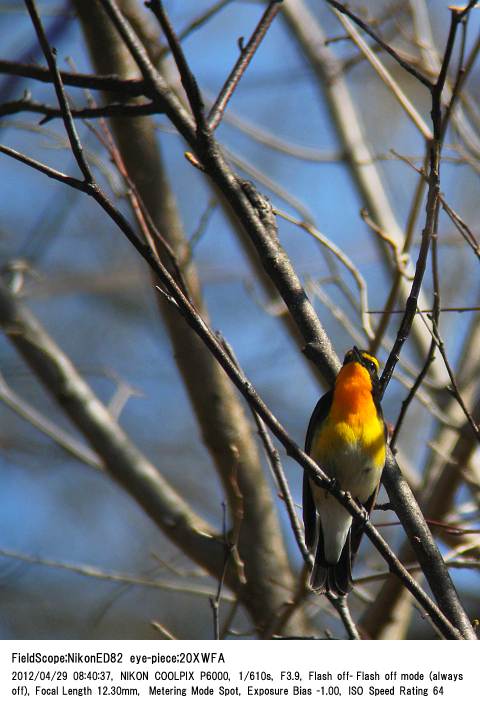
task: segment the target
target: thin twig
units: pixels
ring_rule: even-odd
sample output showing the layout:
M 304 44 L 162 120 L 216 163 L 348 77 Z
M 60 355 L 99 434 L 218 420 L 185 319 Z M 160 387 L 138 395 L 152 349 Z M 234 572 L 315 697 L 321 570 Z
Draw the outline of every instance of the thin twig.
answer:
M 435 356 L 436 346 L 435 338 L 433 336 L 431 345 L 423 366 L 410 391 L 407 397 L 402 403 L 401 409 L 394 430 L 390 443 L 392 451 L 395 452 L 395 445 L 403 421 L 406 415 L 409 406 L 415 395 L 417 390 L 421 385 L 424 379 L 427 375 Z M 432 236 L 431 256 L 433 291 L 434 299 L 432 311 L 432 321 L 437 325 L 440 314 L 440 288 L 438 266 L 438 239 L 437 235 L 438 227 L 438 208 L 435 215 L 436 222 Z
M 435 341 L 443 360 L 449 376 L 451 384 L 451 392 L 463 411 L 477 440 L 480 442 L 480 428 L 474 419 L 471 413 L 466 405 L 462 396 L 459 390 L 455 375 L 449 361 L 446 351 L 444 342 L 440 335 L 438 326 L 436 322 L 432 320 L 432 328 Z
M 342 14 L 346 15 L 371 37 L 391 56 L 409 73 L 429 89 L 432 90 L 433 86 L 431 81 L 414 67 L 413 65 L 406 61 L 372 29 L 370 25 L 365 22 L 355 14 L 347 7 L 342 3 L 332 0 L 326 0 L 326 2 Z
M 68 185 L 87 194 L 88 189 L 83 181 L 71 176 L 65 174 L 17 151 L 0 143 L 0 152 L 13 158 L 32 168 L 41 172 L 51 178 Z
M 99 457 L 88 447 L 83 444 L 74 437 L 68 431 L 64 430 L 37 410 L 30 404 L 15 393 L 8 385 L 0 374 L 0 400 L 18 415 L 35 427 L 51 439 L 64 450 L 82 462 L 96 469 L 104 469 L 103 464 Z
M 440 308 L 440 312 L 455 312 L 459 313 L 470 312 L 475 312 L 480 311 L 480 306 L 444 306 Z M 417 309 L 416 314 L 427 313 L 433 313 L 431 308 L 426 309 Z M 389 311 L 392 314 L 404 314 L 405 310 L 403 309 L 394 309 Z M 370 314 L 382 314 L 387 311 L 381 310 L 369 310 Z
M 73 117 L 86 119 L 90 118 L 111 117 L 133 117 L 159 114 L 163 113 L 163 109 L 159 103 L 152 102 L 137 104 L 133 104 L 116 102 L 95 107 L 72 108 L 71 111 Z M 0 104 L 0 117 L 25 112 L 43 115 L 40 125 L 44 125 L 51 120 L 57 118 L 62 118 L 63 114 L 62 109 L 57 107 L 33 100 L 28 97 Z
M 408 273 L 406 267 L 409 262 L 410 258 L 403 248 L 388 234 L 377 224 L 373 220 L 365 207 L 360 210 L 360 216 L 370 229 L 382 239 L 386 243 L 390 246 L 393 252 L 395 262 L 398 274 L 404 277 L 408 280 L 412 280 L 412 277 Z M 376 333 L 375 337 L 377 338 L 378 334 Z
M 336 609 L 351 640 L 361 640 L 360 634 L 351 615 L 348 603 L 347 597 L 338 597 L 328 595 L 329 600 Z
M 470 228 L 460 216 L 447 202 L 444 196 L 440 193 L 439 198 L 442 207 L 449 217 L 454 225 L 457 229 L 462 237 L 472 249 L 477 257 L 480 258 L 480 245 Z M 428 183 L 428 177 L 423 169 L 416 166 L 411 159 L 398 153 L 392 149 L 391 151 L 393 155 L 403 161 L 417 173 L 425 183 Z
M 227 540 L 226 519 L 226 506 L 224 502 L 222 504 L 223 521 L 222 525 L 224 544 L 224 563 L 223 568 L 218 580 L 216 595 L 209 599 L 213 615 L 213 620 L 214 640 L 220 640 L 220 635 L 219 614 L 220 604 L 226 572 L 230 555 L 230 546 Z
M 157 19 L 165 35 L 179 72 L 182 83 L 194 117 L 199 134 L 206 134 L 206 122 L 204 112 L 204 103 L 196 80 L 187 62 L 180 43 L 167 14 L 161 0 L 147 0 L 144 5 L 151 10 Z
M 235 89 L 246 70 L 270 26 L 276 16 L 281 8 L 282 0 L 271 0 L 246 46 L 240 48 L 240 55 L 208 115 L 207 121 L 209 129 L 213 132 L 218 126 L 228 103 L 234 93 Z
M 273 474 L 278 485 L 289 516 L 291 527 L 298 546 L 306 565 L 311 569 L 313 565 L 313 559 L 304 543 L 304 535 L 298 519 L 295 507 L 278 451 L 275 447 L 272 441 L 264 422 L 255 409 L 251 406 L 251 411 L 253 416 Z M 245 375 L 230 345 L 221 334 L 217 334 L 227 354 L 243 376 Z
M 157 621 L 152 621 L 151 623 L 152 627 L 160 633 L 165 639 L 170 640 L 177 640 L 178 638 L 173 635 L 165 626 L 161 624 Z
M 446 560 L 444 564 L 450 568 L 480 571 L 480 561 L 474 560 Z M 362 585 L 388 579 L 389 573 L 380 572 L 359 577 L 355 579 L 355 584 Z M 410 572 L 421 571 L 421 567 L 417 564 L 408 564 L 407 567 Z
M 140 229 L 146 241 L 159 259 L 158 247 L 161 246 L 166 254 L 173 273 L 185 294 L 189 296 L 188 287 L 175 253 L 167 239 L 160 233 L 143 200 L 139 191 L 128 173 L 127 167 L 120 151 L 116 145 L 111 132 L 106 121 L 101 117 L 100 124 L 103 135 L 88 123 L 88 127 L 94 132 L 98 139 L 108 152 L 113 162 L 128 188 L 128 198 Z M 96 102 L 86 89 L 88 103 L 94 107 Z
M 64 119 L 64 122 L 71 148 L 80 169 L 87 183 L 93 183 L 93 178 L 92 173 L 84 156 L 82 147 L 72 118 L 60 75 L 57 65 L 54 50 L 50 47 L 38 14 L 34 0 L 25 0 L 26 5 L 38 38 L 41 47 L 46 59 L 50 71 L 53 77 L 53 81 L 55 90 Z
M 464 82 L 464 63 L 466 43 L 467 27 L 469 16 L 467 13 L 460 21 L 462 29 L 462 35 L 459 56 L 457 73 L 454 85 L 452 89 L 450 100 L 444 112 L 444 115 L 442 121 L 442 138 L 444 137 L 449 124 L 454 107 L 459 97 L 460 92 Z
M 39 565 L 59 570 L 67 571 L 97 580 L 120 584 L 168 591 L 203 597 L 211 597 L 212 590 L 208 588 L 196 587 L 192 585 L 173 583 L 168 581 L 147 579 L 119 572 L 109 571 L 90 565 L 72 563 L 49 559 L 41 556 L 20 552 L 0 547 L 0 556 L 20 561 L 34 565 Z M 231 603 L 235 603 L 235 595 L 224 592 L 223 599 Z
M 289 222 L 297 226 L 305 231 L 330 251 L 347 269 L 355 280 L 359 291 L 360 299 L 360 312 L 363 328 L 369 340 L 373 339 L 374 335 L 369 316 L 368 295 L 366 282 L 359 270 L 353 263 L 346 253 L 312 225 L 296 219 L 282 210 L 274 208 L 274 213 Z
M 431 140 L 432 134 L 425 122 L 388 70 L 360 35 L 355 28 L 350 20 L 342 15 L 339 11 L 335 11 L 340 21 L 362 53 L 381 79 L 390 90 L 407 115 L 426 140 Z
M 287 204 L 301 216 L 303 221 L 310 223 L 314 223 L 314 218 L 312 213 L 305 204 L 298 199 L 288 188 L 282 186 L 272 178 L 255 166 L 244 157 L 228 148 L 225 151 L 225 155 L 232 164 L 256 183 L 261 185 Z
M 256 125 L 251 121 L 243 117 L 238 115 L 230 109 L 224 115 L 223 121 L 233 126 L 257 142 L 281 153 L 302 160 L 317 163 L 336 163 L 345 159 L 344 154 L 338 150 L 309 148 L 287 140 L 275 134 Z
M 407 396 L 402 402 L 400 411 L 391 437 L 390 444 L 393 453 L 396 454 L 396 442 L 408 409 L 411 403 L 427 374 L 436 349 L 436 345 L 433 340 L 424 363 Z
M 82 73 L 75 73 L 63 71 L 60 74 L 64 85 L 81 88 L 86 88 L 119 94 L 123 94 L 127 97 L 149 96 L 151 92 L 147 83 L 142 79 L 121 79 L 116 76 L 111 76 Z M 45 83 L 53 83 L 54 77 L 49 68 L 40 67 L 34 64 L 28 64 L 0 59 L 0 74 L 6 74 L 30 78 Z
M 234 618 L 239 608 L 239 604 L 238 600 L 235 602 L 231 603 L 230 608 L 228 612 L 224 621 L 223 626 L 220 632 L 220 639 L 225 639 L 227 635 L 232 632 L 231 627 Z
M 291 495 L 278 451 L 273 444 L 265 424 L 256 411 L 253 412 L 259 435 L 261 439 L 274 476 L 279 486 L 282 498 L 285 503 L 293 533 L 300 551 L 305 562 L 310 568 L 313 566 L 313 558 L 304 543 L 304 535 L 297 516 L 294 503 Z
M 454 209 L 449 206 L 443 197 L 441 197 L 441 204 L 442 208 L 450 218 L 452 222 L 466 242 L 472 249 L 476 256 L 480 259 L 480 244 L 467 224 L 458 214 Z

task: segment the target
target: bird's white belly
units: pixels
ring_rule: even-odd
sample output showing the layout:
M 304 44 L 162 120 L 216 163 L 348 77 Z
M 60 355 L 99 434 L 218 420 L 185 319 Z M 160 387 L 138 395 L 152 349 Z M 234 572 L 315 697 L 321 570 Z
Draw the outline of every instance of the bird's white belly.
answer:
M 379 482 L 383 469 L 373 464 L 371 458 L 357 445 L 349 445 L 336 452 L 335 460 L 327 459 L 317 461 L 326 474 L 337 479 L 341 489 L 349 491 L 351 495 L 362 503 L 366 502 L 373 493 Z M 324 551 L 326 560 L 332 564 L 336 564 L 340 557 L 347 535 L 352 523 L 352 518 L 349 512 L 326 490 L 312 484 L 312 491 L 321 526 L 324 539 Z
M 383 469 L 374 464 L 361 445 L 356 443 L 351 445 L 344 445 L 342 449 L 336 451 L 334 459 L 327 457 L 322 461 L 317 459 L 318 463 L 326 474 L 337 479 L 341 489 L 349 491 L 352 496 L 364 504 L 378 485 Z M 314 498 L 316 502 L 325 497 L 325 491 L 315 485 Z

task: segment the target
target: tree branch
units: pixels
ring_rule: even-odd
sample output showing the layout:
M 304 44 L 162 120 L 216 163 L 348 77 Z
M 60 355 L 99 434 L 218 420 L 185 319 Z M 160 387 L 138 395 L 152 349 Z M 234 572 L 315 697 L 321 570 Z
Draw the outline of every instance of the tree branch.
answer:
M 385 51 L 396 60 L 398 64 L 430 90 L 432 89 L 432 85 L 431 81 L 408 62 L 403 59 L 400 55 L 373 30 L 369 24 L 365 22 L 342 3 L 332 0 L 326 0 L 327 3 L 341 13 L 347 16 L 373 39 Z
M 149 96 L 150 91 L 147 83 L 142 79 L 121 79 L 115 75 L 98 75 L 61 71 L 60 76 L 64 85 L 80 88 L 123 94 L 126 98 L 130 97 Z M 50 70 L 33 64 L 28 64 L 6 60 L 0 60 L 0 74 L 14 75 L 33 79 L 45 83 L 53 83 L 54 77 Z
M 227 105 L 231 98 L 239 82 L 246 70 L 270 26 L 278 13 L 281 9 L 282 0 L 272 0 L 268 5 L 250 39 L 245 47 L 240 46 L 240 55 L 237 61 L 208 114 L 208 126 L 211 131 L 215 131 L 221 121 Z
M 0 278 L 0 325 L 14 346 L 57 402 L 86 438 L 112 477 L 134 498 L 161 529 L 189 557 L 218 577 L 223 565 L 223 544 L 216 531 L 195 514 L 179 495 L 172 489 L 159 472 L 133 444 L 99 399 L 94 394 L 70 361 L 49 336 L 30 312 L 13 297 Z

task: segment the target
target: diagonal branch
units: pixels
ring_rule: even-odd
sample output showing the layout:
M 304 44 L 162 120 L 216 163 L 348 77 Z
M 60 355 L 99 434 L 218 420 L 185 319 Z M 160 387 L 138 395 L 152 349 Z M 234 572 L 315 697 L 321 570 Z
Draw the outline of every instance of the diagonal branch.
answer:
M 63 429 L 26 401 L 12 390 L 0 374 L 0 400 L 19 416 L 50 438 L 60 447 L 79 460 L 95 469 L 103 469 L 102 463 L 96 454 L 93 453 L 90 448 L 84 445 L 67 431 Z
M 221 121 L 227 105 L 231 98 L 239 82 L 246 70 L 270 26 L 281 8 L 281 4 L 282 0 L 272 0 L 267 7 L 252 35 L 246 46 L 240 48 L 240 55 L 230 74 L 221 90 L 208 115 L 208 126 L 211 131 L 215 131 Z
M 179 495 L 172 489 L 160 473 L 131 442 L 126 434 L 86 383 L 71 362 L 49 336 L 31 313 L 14 298 L 0 279 L 0 325 L 19 353 L 89 442 L 112 477 L 132 495 L 154 521 L 185 554 L 217 576 L 223 565 L 223 546 L 216 531 L 195 514 Z
M 198 144 L 194 125 L 179 101 L 153 66 L 133 29 L 120 12 L 114 0 L 99 0 L 124 40 L 126 45 L 155 94 L 164 101 L 166 114 L 200 159 L 208 175 L 233 208 L 242 226 L 252 241 L 266 271 L 284 300 L 305 342 L 316 344 L 320 352 L 319 367 L 325 381 L 332 381 L 339 365 L 339 361 L 333 349 L 332 345 L 315 312 L 290 261 L 278 242 L 275 223 L 271 218 L 271 210 L 269 205 L 250 184 L 243 183 L 233 174 L 212 136 L 203 146 Z

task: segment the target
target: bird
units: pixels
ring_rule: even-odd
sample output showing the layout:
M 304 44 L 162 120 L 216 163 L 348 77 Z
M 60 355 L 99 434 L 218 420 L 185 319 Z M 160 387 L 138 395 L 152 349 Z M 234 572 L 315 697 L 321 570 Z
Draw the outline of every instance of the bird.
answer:
M 379 399 L 379 362 L 373 355 L 354 346 L 346 354 L 332 390 L 321 397 L 312 413 L 306 436 L 305 451 L 336 484 L 364 506 L 368 515 L 373 509 L 386 458 L 387 430 Z M 310 588 L 317 593 L 326 593 L 335 598 L 347 596 L 352 587 L 352 564 L 361 539 L 364 522 L 354 519 L 330 491 L 315 484 L 304 469 L 303 484 L 303 517 L 305 533 L 305 545 L 315 558 L 310 578 Z

